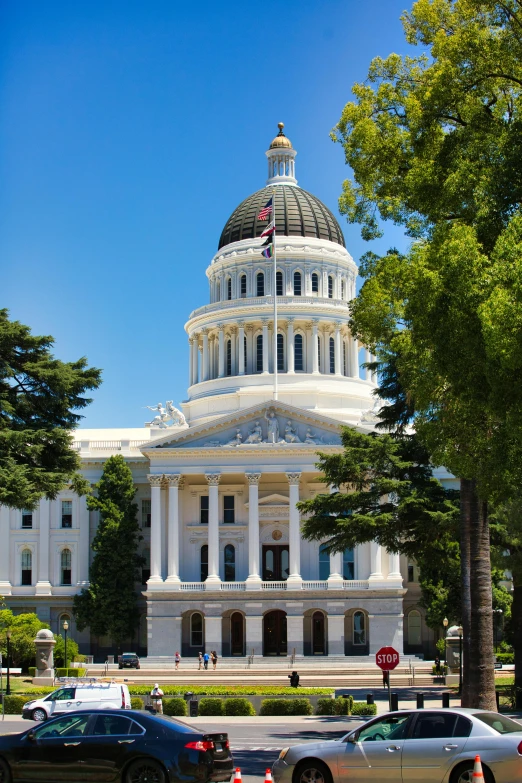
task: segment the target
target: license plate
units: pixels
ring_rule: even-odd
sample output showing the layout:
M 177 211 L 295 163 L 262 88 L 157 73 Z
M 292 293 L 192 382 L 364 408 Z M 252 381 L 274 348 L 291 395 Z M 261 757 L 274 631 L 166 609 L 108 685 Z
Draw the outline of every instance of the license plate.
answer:
M 223 748 L 223 744 L 219 742 L 215 743 L 215 748 L 217 752 L 222 752 Z

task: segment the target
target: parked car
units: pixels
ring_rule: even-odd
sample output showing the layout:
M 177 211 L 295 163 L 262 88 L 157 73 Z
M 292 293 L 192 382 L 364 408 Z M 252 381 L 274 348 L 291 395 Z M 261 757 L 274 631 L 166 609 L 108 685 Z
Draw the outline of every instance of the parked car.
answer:
M 141 711 L 105 711 L 83 711 L 60 716 L 22 733 L 0 736 L 0 780 L 45 781 L 67 783 L 82 781 L 101 781 L 169 783 L 183 779 L 184 783 L 216 783 L 230 780 L 234 767 L 227 734 L 219 733 L 207 734 L 168 716 L 153 716 Z
M 273 767 L 274 783 L 367 783 L 372 780 L 394 783 L 415 783 L 420 780 L 429 783 L 471 783 L 475 755 L 480 754 L 486 783 L 511 783 L 522 778 L 522 724 L 497 713 L 465 708 L 436 710 L 417 710 L 392 712 L 371 720 L 338 740 L 298 745 L 283 749 Z
M 38 721 L 44 721 L 53 716 L 64 713 L 88 709 L 131 709 L 131 698 L 127 684 L 111 682 L 88 682 L 82 683 L 64 685 L 43 698 L 32 700 L 23 705 L 23 718 Z
M 127 668 L 131 668 L 140 669 L 140 659 L 136 653 L 131 652 L 129 653 L 124 653 L 118 657 L 118 663 L 119 669 Z

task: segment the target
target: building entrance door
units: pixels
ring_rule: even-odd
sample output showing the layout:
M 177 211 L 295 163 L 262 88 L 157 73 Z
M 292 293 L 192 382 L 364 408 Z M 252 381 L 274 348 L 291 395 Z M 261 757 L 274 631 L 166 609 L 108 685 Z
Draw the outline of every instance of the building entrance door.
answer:
M 314 655 L 325 655 L 325 621 L 324 614 L 318 611 L 313 613 L 312 622 L 312 651 Z
M 263 545 L 263 581 L 287 581 L 289 574 L 289 549 L 288 545 Z
M 263 654 L 266 656 L 287 656 L 287 620 L 286 613 L 280 610 L 274 610 L 265 615 L 263 621 L 263 634 L 264 650 Z
M 231 656 L 244 656 L 244 624 L 243 615 L 239 612 L 234 612 L 231 617 Z

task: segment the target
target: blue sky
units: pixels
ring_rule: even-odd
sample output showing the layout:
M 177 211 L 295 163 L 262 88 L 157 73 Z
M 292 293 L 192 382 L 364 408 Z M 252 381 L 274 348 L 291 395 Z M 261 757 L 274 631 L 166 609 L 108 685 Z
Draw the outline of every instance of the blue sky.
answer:
M 67 361 L 86 355 L 90 364 L 103 368 L 103 382 L 81 426 L 96 427 L 142 426 L 147 416 L 142 407 L 169 398 L 178 403 L 186 397 L 188 349 L 184 325 L 192 309 L 209 302 L 205 270 L 215 252 L 223 225 L 240 200 L 264 185 L 266 174 L 265 152 L 281 120 L 298 153 L 295 168 L 300 185 L 320 197 L 337 215 L 337 200 L 347 172 L 341 147 L 328 137 L 350 95 L 353 82 L 364 80 L 372 56 L 407 52 L 399 16 L 410 4 L 405 0 L 268 0 L 262 4 L 240 1 L 187 3 L 176 0 L 44 0 L 3 0 L 0 11 L 0 304 L 37 333 L 54 335 L 56 356 Z M 369 244 L 361 241 L 359 229 L 341 220 L 348 248 L 357 262 L 364 251 L 407 246 L 400 230 L 390 226 L 383 240 Z

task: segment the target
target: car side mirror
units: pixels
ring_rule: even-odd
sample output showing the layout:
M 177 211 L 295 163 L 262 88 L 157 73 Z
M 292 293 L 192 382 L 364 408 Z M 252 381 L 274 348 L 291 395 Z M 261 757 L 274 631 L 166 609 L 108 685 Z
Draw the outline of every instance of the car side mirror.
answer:
M 359 736 L 359 732 L 355 731 L 347 737 L 347 741 L 354 744 L 357 743 Z
M 26 737 L 28 741 L 33 742 L 35 741 L 36 737 L 33 731 L 31 729 L 26 736 Z

